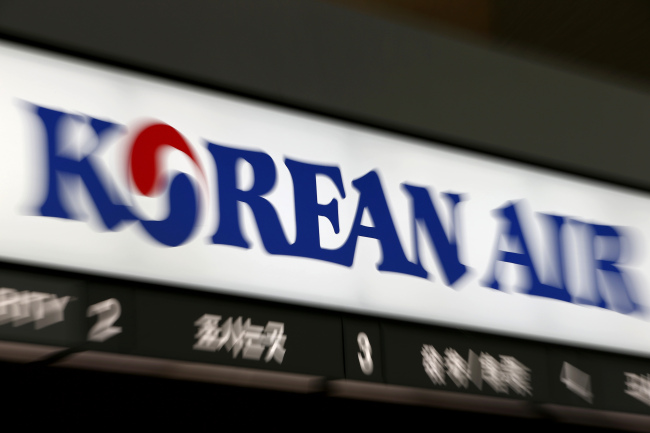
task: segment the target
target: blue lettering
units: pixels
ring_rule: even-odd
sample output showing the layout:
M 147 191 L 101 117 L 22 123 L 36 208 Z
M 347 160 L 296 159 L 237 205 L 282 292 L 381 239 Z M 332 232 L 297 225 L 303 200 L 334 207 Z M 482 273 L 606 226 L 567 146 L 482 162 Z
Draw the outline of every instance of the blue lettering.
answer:
M 426 278 L 427 272 L 421 264 L 418 239 L 418 222 L 426 227 L 440 263 L 442 267 L 447 285 L 454 285 L 466 272 L 466 266 L 461 263 L 458 257 L 458 249 L 456 241 L 455 229 L 457 226 L 455 208 L 461 200 L 459 194 L 444 194 L 451 201 L 451 221 L 449 238 L 445 233 L 427 188 L 418 187 L 402 184 L 403 188 L 411 195 L 413 208 L 413 239 L 415 252 L 417 259 L 417 264 L 423 271 Z
M 183 173 L 179 173 L 173 179 L 170 186 L 169 195 L 169 215 L 163 220 L 141 220 L 142 227 L 155 239 L 159 242 L 170 247 L 179 246 L 187 240 L 193 231 L 197 217 L 198 209 L 198 203 L 194 187 L 189 177 Z
M 594 293 L 597 299 L 592 300 L 579 297 L 578 302 L 589 305 L 593 305 L 603 308 L 611 309 L 620 313 L 627 314 L 641 310 L 640 304 L 635 303 L 631 295 L 632 289 L 629 284 L 629 280 L 618 265 L 621 254 L 621 240 L 623 236 L 616 228 L 606 225 L 591 224 L 581 223 L 586 225 L 588 236 L 586 248 L 591 266 L 588 271 L 595 287 Z M 605 248 L 596 248 L 599 243 Z
M 358 237 L 362 236 L 379 240 L 382 252 L 382 259 L 377 266 L 377 270 L 401 273 L 426 278 L 427 273 L 420 265 L 409 262 L 405 255 L 395 228 L 383 191 L 379 177 L 375 171 L 371 171 L 362 177 L 355 180 L 351 183 L 360 193 L 357 210 L 351 231 L 347 241 L 339 251 L 342 255 L 342 264 L 352 266 L 353 259 Z M 369 212 L 375 227 L 360 225 L 365 209 Z
M 519 252 L 496 250 L 494 261 L 482 285 L 497 290 L 501 290 L 499 280 L 501 267 L 496 266 L 501 262 L 519 265 L 525 268 L 529 276 L 529 286 L 518 288 L 519 292 L 571 302 L 571 296 L 566 288 L 562 270 L 557 271 L 561 277 L 557 287 L 544 284 L 540 281 L 538 274 L 530 254 L 527 241 L 518 218 L 515 202 L 495 211 L 495 214 L 503 219 L 506 225 L 504 230 L 497 238 L 497 249 L 500 241 L 503 237 L 510 246 L 518 245 Z M 555 246 L 555 256 L 554 263 L 560 263 L 561 270 L 562 255 L 557 252 L 562 250 L 560 235 L 560 230 L 564 222 L 564 218 L 560 217 L 545 215 L 552 222 Z
M 111 132 L 119 130 L 119 125 L 96 119 L 90 117 L 90 126 L 94 133 L 97 140 L 96 148 L 79 160 L 60 155 L 66 143 L 62 143 L 63 135 L 61 128 L 64 119 L 71 115 L 43 107 L 35 106 L 35 112 L 42 122 L 46 135 L 47 157 L 46 165 L 47 185 L 46 196 L 38 211 L 42 216 L 70 219 L 75 219 L 64 206 L 61 200 L 62 187 L 65 182 L 59 175 L 63 174 L 74 175 L 81 179 L 91 197 L 106 228 L 112 230 L 122 221 L 135 219 L 127 207 L 119 202 L 115 203 L 111 198 L 117 196 L 116 190 L 110 185 L 102 182 L 92 161 L 93 155 L 102 145 L 105 141 L 105 137 Z
M 319 204 L 317 200 L 317 192 L 316 175 L 324 175 L 333 182 L 342 198 L 346 198 L 339 167 L 310 164 L 287 159 L 285 163 L 291 174 L 294 187 L 294 191 L 296 226 L 296 240 L 291 249 L 292 255 L 312 258 L 336 263 L 340 263 L 342 256 L 339 251 L 324 249 L 320 246 L 319 216 L 323 216 L 330 221 L 335 233 L 340 233 L 339 224 L 338 203 L 336 199 L 332 199 L 328 204 Z
M 221 244 L 247 248 L 251 247 L 241 232 L 238 203 L 246 203 L 253 212 L 265 249 L 272 254 L 290 254 L 289 245 L 276 212 L 271 203 L 262 197 L 274 187 L 276 179 L 276 171 L 272 158 L 265 153 L 255 151 L 235 149 L 208 142 L 208 149 L 212 155 L 217 168 L 217 177 L 219 220 L 218 228 L 212 238 L 213 244 Z M 239 160 L 244 160 L 252 166 L 254 175 L 254 183 L 250 190 L 245 191 L 237 188 L 237 174 L 236 165 Z

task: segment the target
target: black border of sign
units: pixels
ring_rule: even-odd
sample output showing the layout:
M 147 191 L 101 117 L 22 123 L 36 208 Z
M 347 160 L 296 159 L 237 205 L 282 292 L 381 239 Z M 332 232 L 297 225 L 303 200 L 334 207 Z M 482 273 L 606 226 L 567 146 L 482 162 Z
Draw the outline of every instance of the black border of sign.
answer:
M 575 176 L 587 181 L 604 183 L 610 186 L 617 186 L 644 193 L 650 193 L 650 184 L 643 182 L 637 182 L 610 175 L 604 175 L 593 170 L 576 168 L 570 164 L 554 163 L 543 163 L 532 158 L 528 158 L 494 150 L 485 149 L 486 142 L 466 140 L 401 126 L 348 114 L 339 113 L 280 98 L 255 92 L 234 86 L 180 75 L 176 73 L 92 53 L 78 48 L 66 47 L 52 43 L 0 31 L 0 40 L 81 60 L 96 63 L 98 67 L 107 66 L 196 87 L 248 100 L 253 103 L 257 102 L 316 116 L 332 121 L 340 122 L 352 127 L 362 127 L 424 141 L 453 150 L 469 152 L 476 156 L 486 156 L 498 159 L 503 163 L 516 163 L 565 175 Z

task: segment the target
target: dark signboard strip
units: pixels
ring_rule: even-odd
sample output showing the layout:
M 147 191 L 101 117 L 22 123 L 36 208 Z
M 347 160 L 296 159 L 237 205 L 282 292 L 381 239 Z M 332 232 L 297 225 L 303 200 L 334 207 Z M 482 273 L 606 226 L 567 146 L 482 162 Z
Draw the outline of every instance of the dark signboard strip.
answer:
M 650 415 L 650 361 L 645 358 L 570 347 L 447 328 L 328 311 L 143 284 L 52 272 L 3 269 L 0 274 L 0 351 L 2 359 L 14 362 L 35 362 L 52 365 L 301 392 L 326 392 L 334 396 L 401 402 L 523 416 L 548 416 L 597 419 L 596 414 L 628 414 Z

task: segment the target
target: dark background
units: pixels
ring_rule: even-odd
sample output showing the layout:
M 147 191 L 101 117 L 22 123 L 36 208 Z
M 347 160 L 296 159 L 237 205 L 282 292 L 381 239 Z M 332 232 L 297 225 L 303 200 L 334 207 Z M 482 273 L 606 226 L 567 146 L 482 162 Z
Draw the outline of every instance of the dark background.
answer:
M 442 138 L 454 144 L 649 189 L 650 173 L 647 169 L 650 103 L 647 49 L 650 7 L 644 0 L 444 0 L 331 0 L 237 0 L 189 0 L 185 1 L 125 0 L 90 2 L 80 0 L 0 0 L 0 36 L 23 40 L 206 85 L 431 138 Z

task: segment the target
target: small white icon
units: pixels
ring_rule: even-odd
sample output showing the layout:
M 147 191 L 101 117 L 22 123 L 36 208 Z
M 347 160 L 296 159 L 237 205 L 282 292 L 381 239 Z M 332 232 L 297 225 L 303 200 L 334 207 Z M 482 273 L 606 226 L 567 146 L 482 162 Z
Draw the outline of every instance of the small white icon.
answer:
M 483 380 L 497 393 L 507 393 L 511 390 L 520 395 L 532 395 L 530 369 L 512 356 L 499 355 L 500 361 L 489 354 L 482 352 L 479 357 L 470 349 L 467 361 L 453 348 L 446 348 L 444 352 L 444 358 L 432 345 L 424 344 L 421 351 L 423 365 L 426 375 L 437 385 L 446 385 L 445 379 L 448 375 L 457 387 L 468 388 L 470 381 L 482 390 Z
M 268 362 L 272 359 L 281 365 L 286 351 L 284 347 L 287 338 L 284 334 L 284 323 L 269 321 L 265 327 L 252 325 L 250 318 L 243 322 L 240 316 L 234 322 L 231 316 L 219 326 L 222 317 L 217 315 L 205 314 L 194 323 L 199 329 L 195 336 L 198 341 L 193 345 L 193 349 L 205 351 L 219 351 L 223 346 L 229 353 L 231 350 L 235 359 L 241 351 L 243 359 L 260 360 L 264 349 L 268 349 L 263 361 Z
M 567 362 L 564 362 L 562 368 L 560 376 L 561 382 L 565 384 L 567 388 L 582 398 L 589 403 L 593 403 L 593 396 L 591 390 L 591 380 L 590 375 L 580 370 Z
M 625 372 L 626 382 L 625 381 L 626 388 L 625 393 L 647 405 L 650 406 L 650 375 L 637 375 L 639 374 Z

